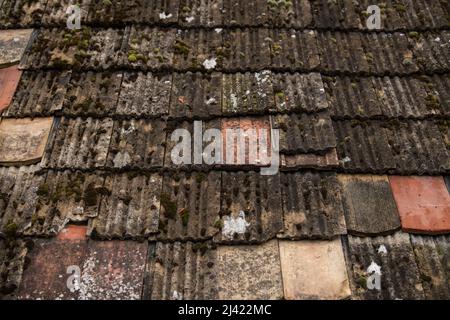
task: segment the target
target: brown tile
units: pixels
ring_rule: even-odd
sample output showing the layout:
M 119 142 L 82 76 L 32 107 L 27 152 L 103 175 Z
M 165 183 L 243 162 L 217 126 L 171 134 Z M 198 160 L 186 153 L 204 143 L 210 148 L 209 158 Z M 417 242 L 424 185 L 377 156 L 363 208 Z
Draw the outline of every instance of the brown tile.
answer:
M 75 241 L 81 241 L 86 240 L 87 226 L 79 225 L 67 225 L 57 236 L 58 240 Z
M 53 118 L 41 118 L 37 119 L 3 119 L 0 125 L 0 163 L 8 165 L 21 164 L 27 164 L 37 162 L 41 159 L 45 148 L 53 121 Z
M 340 238 L 332 241 L 279 241 L 281 265 L 283 279 L 284 294 L 286 299 L 296 300 L 301 299 L 344 299 L 351 295 L 341 241 Z
M 399 212 L 403 230 L 408 232 L 432 234 L 446 233 L 450 232 L 450 195 L 446 187 L 443 177 L 395 176 L 390 176 L 390 182 Z
M 310 154 L 284 155 L 281 156 L 281 163 L 282 169 L 288 170 L 292 169 L 303 168 L 328 168 L 337 167 L 339 164 L 336 149 L 333 148 L 324 155 Z
M 27 45 L 33 30 L 31 29 L 24 29 L 20 30 L 4 30 L 0 31 L 0 67 L 17 63 L 21 60 L 23 53 Z
M 9 106 L 11 102 L 19 82 L 22 74 L 22 71 L 19 70 L 17 66 L 12 66 L 6 68 L 0 69 L 0 111 L 1 111 Z

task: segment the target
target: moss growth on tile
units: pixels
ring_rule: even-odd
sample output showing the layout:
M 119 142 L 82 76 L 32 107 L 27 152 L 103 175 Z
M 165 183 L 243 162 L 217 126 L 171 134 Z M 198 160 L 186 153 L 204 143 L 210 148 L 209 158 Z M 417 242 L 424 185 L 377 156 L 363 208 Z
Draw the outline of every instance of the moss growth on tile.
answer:
M 177 210 L 177 204 L 173 201 L 171 199 L 170 195 L 166 193 L 162 193 L 161 195 L 160 202 L 162 206 L 164 209 L 164 215 L 169 219 L 174 219 L 176 218 Z
M 173 48 L 175 53 L 181 55 L 185 55 L 183 56 L 187 57 L 191 49 L 189 45 L 183 41 L 176 39 Z

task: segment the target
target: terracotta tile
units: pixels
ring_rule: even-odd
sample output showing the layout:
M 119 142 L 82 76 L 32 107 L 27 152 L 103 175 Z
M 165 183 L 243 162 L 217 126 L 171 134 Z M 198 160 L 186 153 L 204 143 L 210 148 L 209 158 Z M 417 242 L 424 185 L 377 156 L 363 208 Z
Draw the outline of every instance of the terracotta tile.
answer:
M 17 66 L 13 66 L 1 69 L 0 70 L 0 111 L 1 111 L 9 106 L 12 100 L 22 74 L 22 71 L 19 70 Z
M 4 30 L 0 31 L 0 66 L 10 65 L 16 63 L 18 63 L 21 59 L 25 49 L 28 43 L 33 30 L 31 29 L 23 29 L 19 30 Z
M 57 236 L 58 240 L 77 241 L 79 241 L 86 240 L 87 226 L 79 225 L 68 225 L 62 230 L 61 231 Z
M 339 180 L 343 187 L 345 204 L 344 209 L 348 233 L 364 235 L 375 235 L 384 234 L 400 228 L 400 221 L 398 213 L 387 176 L 365 175 L 339 175 Z
M 265 166 L 270 164 L 271 150 L 271 126 L 269 118 L 265 117 L 247 117 L 243 118 L 229 118 L 222 120 L 222 124 L 223 154 L 223 163 L 234 165 L 250 165 Z M 240 144 L 236 133 L 234 140 L 227 144 L 227 129 L 238 130 L 238 129 L 242 130 L 245 138 L 245 143 Z M 227 159 L 227 152 L 229 149 L 233 149 L 233 159 Z M 243 151 L 245 160 L 238 159 L 238 153 Z M 261 142 L 260 137 L 265 137 L 267 142 L 266 145 Z
M 25 164 L 36 163 L 41 159 L 45 149 L 53 121 L 53 118 L 39 118 L 37 119 L 3 119 L 0 125 L 0 164 L 6 165 Z
M 344 299 L 351 295 L 342 245 L 340 238 L 332 241 L 279 241 L 281 265 L 283 279 L 284 295 L 286 299 L 296 300 L 301 299 Z
M 329 151 L 323 155 L 311 154 L 284 155 L 282 155 L 281 160 L 281 164 L 282 168 L 289 170 L 289 169 L 302 168 L 323 168 L 338 167 L 339 163 L 336 150 L 334 148 Z
M 278 244 L 277 240 L 273 240 L 262 245 L 246 246 L 220 246 L 217 250 L 217 261 L 214 269 L 218 272 L 219 299 L 279 299 L 283 296 Z
M 450 195 L 446 187 L 443 177 L 409 176 L 410 177 L 400 176 L 392 176 L 389 178 L 395 200 L 399 211 L 402 227 L 404 231 L 419 233 L 434 234 L 446 233 L 450 232 Z

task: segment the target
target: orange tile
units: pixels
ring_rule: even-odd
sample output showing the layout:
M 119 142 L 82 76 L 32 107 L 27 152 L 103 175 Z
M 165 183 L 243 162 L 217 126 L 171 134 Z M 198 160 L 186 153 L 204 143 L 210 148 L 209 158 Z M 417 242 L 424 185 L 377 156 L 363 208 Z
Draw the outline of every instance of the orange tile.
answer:
M 86 239 L 87 227 L 88 226 L 78 225 L 68 225 L 58 234 L 57 238 L 58 240 L 73 241 L 82 241 Z
M 419 233 L 434 234 L 446 233 L 450 232 L 450 196 L 445 184 L 443 177 L 426 177 L 412 176 L 408 177 L 398 176 L 391 176 L 389 179 L 395 200 L 397 205 L 401 220 L 402 227 L 403 231 Z
M 17 65 L 1 69 L 0 70 L 0 111 L 1 111 L 9 106 L 11 102 L 22 74 L 22 71 L 18 69 Z

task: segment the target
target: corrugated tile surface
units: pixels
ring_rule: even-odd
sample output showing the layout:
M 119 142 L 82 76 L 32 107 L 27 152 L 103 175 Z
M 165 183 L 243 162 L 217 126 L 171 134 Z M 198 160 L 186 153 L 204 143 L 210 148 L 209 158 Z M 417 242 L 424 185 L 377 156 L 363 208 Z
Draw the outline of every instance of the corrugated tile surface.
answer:
M 276 106 L 276 112 L 290 113 L 291 112 L 314 112 L 321 111 L 328 108 L 328 103 L 321 75 L 318 73 L 300 74 L 296 73 L 292 74 L 287 73 L 275 74 L 272 80 Z
M 124 74 L 118 103 L 116 111 L 117 115 L 125 117 L 158 117 L 169 114 L 170 92 L 172 84 L 172 75 L 160 75 L 149 73 L 127 73 Z
M 243 1 L 245 0 L 223 0 L 223 6 L 222 10 L 223 14 L 223 21 L 224 25 L 231 26 L 246 26 L 250 27 L 255 26 L 262 26 L 266 24 L 268 19 L 268 10 L 267 1 L 265 0 Z
M 282 201 L 284 220 L 284 230 L 278 237 L 293 239 L 328 239 L 342 234 L 346 234 L 343 206 L 342 191 L 338 181 L 334 173 L 318 173 L 310 172 L 302 173 L 299 172 L 295 173 L 281 173 Z
M 222 25 L 222 14 L 223 0 L 180 0 L 179 15 L 179 25 L 183 27 L 209 27 L 218 26 Z
M 424 289 L 426 299 L 443 299 L 448 300 L 450 296 L 450 236 L 443 236 L 435 237 L 411 235 L 411 240 Z
M 42 161 L 43 166 L 49 168 L 69 168 L 92 169 L 105 166 L 113 128 L 113 120 L 109 118 L 100 119 L 86 118 L 76 118 L 74 119 L 62 118 L 56 121 Z
M 359 15 L 360 8 L 359 7 L 359 1 L 345 0 L 337 0 L 333 1 L 321 0 L 311 1 L 311 9 L 314 21 L 314 26 L 318 28 L 335 29 L 339 29 L 343 28 L 348 29 L 361 28 L 362 24 L 365 28 L 365 19 L 361 22 Z M 364 10 L 368 7 L 366 6 Z
M 222 75 L 216 72 L 209 74 L 186 72 L 188 73 L 177 73 L 173 74 L 173 82 L 171 91 L 170 108 L 170 118 L 182 119 L 186 118 L 203 119 L 207 119 L 213 117 L 221 116 L 222 112 Z
M 25 71 L 22 76 L 12 102 L 9 108 L 5 110 L 4 115 L 8 117 L 17 117 L 34 116 L 51 115 L 60 112 L 63 106 L 64 99 L 66 95 L 68 85 L 70 78 L 70 72 L 66 71 L 61 72 L 55 71 L 41 72 Z
M 130 168 L 146 169 L 155 168 L 163 167 L 164 152 L 164 148 L 166 140 L 165 123 L 159 120 L 119 120 L 115 121 L 110 144 L 107 163 L 108 167 L 117 169 Z
M 272 40 L 271 45 L 272 67 L 277 70 L 286 71 L 299 71 L 316 69 L 320 65 L 319 52 L 317 44 L 317 35 L 316 31 L 310 30 L 299 31 L 291 30 L 274 29 L 270 31 L 270 36 Z
M 232 243 L 241 242 L 249 243 L 266 241 L 275 237 L 277 233 L 281 231 L 283 226 L 283 216 L 281 205 L 281 198 L 280 175 L 267 176 L 263 176 L 258 172 L 239 172 L 222 172 L 222 197 L 221 202 L 222 232 L 215 237 L 216 242 Z
M 39 23 L 45 8 L 47 0 L 3 0 L 0 4 L 0 24 L 2 28 L 23 27 L 29 27 Z
M 391 121 L 387 122 L 377 121 L 368 121 L 364 122 L 356 120 L 350 121 L 334 121 L 334 129 L 338 143 L 337 148 L 339 159 L 344 170 L 350 172 L 360 172 L 383 173 L 389 172 L 407 174 L 439 173 L 448 171 L 450 167 L 450 159 L 443 139 L 435 122 L 431 121 Z
M 279 27 L 284 27 L 301 28 L 306 27 L 312 24 L 311 4 L 309 0 L 299 0 L 295 1 L 267 1 L 268 9 L 268 20 L 270 26 Z
M 0 282 L 0 299 L 6 298 L 18 288 L 22 280 L 23 271 L 28 267 L 29 260 L 27 258 L 27 254 L 33 246 L 32 241 L 26 241 L 19 239 L 12 239 L 8 240 L 0 240 L 0 275 L 1 273 Z
M 441 116 L 449 113 L 447 93 L 449 89 L 448 86 L 448 75 L 438 76 L 430 77 L 425 76 L 417 77 L 377 77 L 363 78 L 347 77 L 325 78 L 326 87 L 333 118 L 376 118 L 380 117 L 393 118 L 423 118 L 435 116 Z
M 106 239 L 111 239 L 136 238 L 141 239 L 157 232 L 160 207 L 160 197 L 162 182 L 162 178 L 158 174 L 142 175 L 130 172 L 121 174 L 110 174 L 106 175 L 105 182 L 103 187 L 98 216 L 91 221 L 88 232 L 91 237 Z
M 421 71 L 430 72 L 435 72 L 448 71 L 450 67 L 450 31 L 442 31 L 438 33 L 434 32 L 428 32 L 420 34 L 418 38 L 414 34 L 409 34 L 410 36 L 414 35 L 414 37 L 410 41 L 413 48 L 415 60 Z
M 368 238 L 360 238 L 348 235 L 347 262 L 354 298 L 361 299 L 424 299 L 424 292 L 409 235 L 404 233 L 399 232 L 391 236 Z M 372 277 L 376 271 L 381 272 L 380 279 L 380 290 L 376 289 L 368 289 L 367 283 L 372 281 Z M 370 270 L 375 266 L 374 271 Z M 377 270 L 379 266 L 381 269 Z
M 184 242 L 164 243 L 159 242 L 149 246 L 148 261 L 144 285 L 143 298 L 153 300 L 179 300 L 184 299 L 188 300 L 192 299 L 201 300 L 217 299 L 218 295 L 217 280 L 217 276 L 215 273 L 216 251 L 212 245 L 208 242 L 200 243 Z
M 256 73 L 246 73 L 224 74 L 223 77 L 222 104 L 222 110 L 224 115 L 266 114 L 268 112 L 275 110 L 272 82 L 272 73 L 267 70 Z
M 336 142 L 333 130 L 333 125 L 328 112 L 321 112 L 316 114 L 297 114 L 273 116 L 273 128 L 280 129 L 280 151 L 287 154 L 300 153 L 319 153 L 335 147 L 336 146 Z
M 220 218 L 221 192 L 221 172 L 215 172 L 205 173 L 199 172 L 185 173 L 182 172 L 173 174 L 169 173 L 164 176 L 164 180 L 160 202 L 161 202 L 161 212 L 159 222 L 159 234 L 158 239 L 169 240 L 202 240 L 210 238 L 221 231 L 222 225 Z

